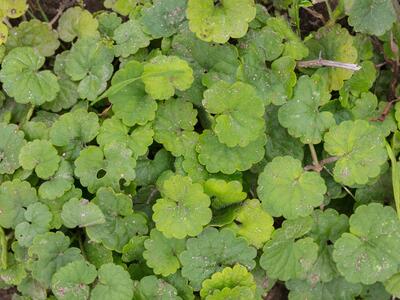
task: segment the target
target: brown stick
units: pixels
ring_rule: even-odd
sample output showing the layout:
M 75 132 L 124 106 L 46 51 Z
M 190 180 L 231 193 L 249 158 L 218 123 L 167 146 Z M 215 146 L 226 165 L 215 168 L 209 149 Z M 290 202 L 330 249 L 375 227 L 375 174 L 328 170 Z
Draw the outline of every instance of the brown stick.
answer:
M 64 10 L 65 6 L 64 4 L 60 4 L 62 5 L 58 8 L 57 13 L 50 21 L 48 24 L 51 29 L 53 26 L 57 21 L 62 14 Z
M 341 68 L 354 71 L 359 71 L 361 68 L 361 66 L 356 64 L 350 63 L 339 62 L 330 60 L 326 60 L 321 58 L 318 59 L 306 61 L 301 61 L 297 62 L 297 66 L 302 68 L 306 68 L 327 67 L 332 67 Z
M 392 108 L 396 102 L 400 101 L 400 98 L 396 98 L 396 99 L 389 101 L 382 112 L 381 115 L 377 118 L 370 119 L 370 121 L 375 122 L 383 122 L 389 114 Z
M 340 157 L 332 156 L 334 157 L 329 157 L 318 162 L 318 165 L 313 164 L 305 166 L 304 169 L 306 171 L 312 171 L 321 172 L 325 165 L 332 163 L 338 160 L 339 158 Z

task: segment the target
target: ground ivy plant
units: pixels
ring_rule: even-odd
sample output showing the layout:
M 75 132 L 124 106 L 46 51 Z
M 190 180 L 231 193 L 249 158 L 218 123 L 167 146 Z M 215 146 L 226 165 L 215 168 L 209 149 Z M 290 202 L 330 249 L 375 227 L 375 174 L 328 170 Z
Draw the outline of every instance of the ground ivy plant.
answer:
M 112 0 L 98 1 L 102 9 L 96 9 L 87 1 L 59 1 L 55 9 L 47 9 L 47 1 L 0 0 L 0 298 L 19 300 L 141 300 L 172 299 L 241 300 L 281 299 L 300 300 L 342 299 L 387 300 L 400 296 L 400 135 L 400 27 L 400 6 L 397 1 L 387 0 L 310 1 L 306 0 Z

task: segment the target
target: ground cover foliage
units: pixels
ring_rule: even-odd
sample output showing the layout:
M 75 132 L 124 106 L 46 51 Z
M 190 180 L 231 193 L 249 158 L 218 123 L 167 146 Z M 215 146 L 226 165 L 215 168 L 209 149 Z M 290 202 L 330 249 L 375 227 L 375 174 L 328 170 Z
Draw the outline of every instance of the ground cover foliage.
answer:
M 250 0 L 105 0 L 103 10 L 93 11 L 82 1 L 60 1 L 55 12 L 49 15 L 40 1 L 0 0 L 0 9 L 0 186 L 0 288 L 13 291 L 12 299 L 119 300 L 190 299 L 284 299 L 299 300 L 391 299 L 400 296 L 400 166 L 397 158 L 400 151 L 399 56 L 400 28 L 399 2 L 390 0 L 345 0 L 333 1 L 277 0 L 255 2 Z

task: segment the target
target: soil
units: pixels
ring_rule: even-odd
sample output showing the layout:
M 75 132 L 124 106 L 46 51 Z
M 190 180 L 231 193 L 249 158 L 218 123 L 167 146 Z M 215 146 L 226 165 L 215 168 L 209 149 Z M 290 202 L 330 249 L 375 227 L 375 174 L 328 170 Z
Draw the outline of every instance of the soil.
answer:
M 11 300 L 13 295 L 15 294 L 16 290 L 15 288 L 11 288 L 9 289 L 0 289 L 0 299 L 3 300 Z

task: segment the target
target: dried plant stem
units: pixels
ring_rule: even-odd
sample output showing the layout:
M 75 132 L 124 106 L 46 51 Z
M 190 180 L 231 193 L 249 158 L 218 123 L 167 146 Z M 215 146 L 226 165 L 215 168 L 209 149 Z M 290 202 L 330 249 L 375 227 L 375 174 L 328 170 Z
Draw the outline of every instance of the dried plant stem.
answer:
M 317 172 L 321 172 L 325 165 L 332 163 L 338 160 L 339 158 L 334 156 L 333 157 L 329 157 L 320 161 L 319 161 L 317 166 L 313 164 L 312 165 L 308 165 L 304 167 L 304 170 L 308 171 L 312 170 Z
M 53 26 L 57 21 L 62 14 L 64 10 L 64 5 L 61 5 L 57 11 L 57 13 L 52 19 L 49 23 L 49 27 L 52 28 Z
M 354 71 L 359 71 L 361 68 L 361 66 L 356 64 L 340 62 L 337 61 L 327 60 L 320 58 L 318 59 L 306 61 L 299 61 L 297 64 L 298 67 L 305 68 L 327 67 L 332 67 L 341 68 Z

